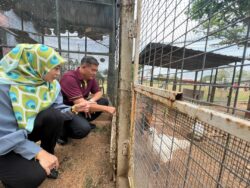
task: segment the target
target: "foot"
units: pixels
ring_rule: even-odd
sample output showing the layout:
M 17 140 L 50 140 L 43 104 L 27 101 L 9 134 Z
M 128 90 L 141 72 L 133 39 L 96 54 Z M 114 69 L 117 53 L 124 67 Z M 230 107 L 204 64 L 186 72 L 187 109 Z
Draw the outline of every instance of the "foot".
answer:
M 96 128 L 96 125 L 92 123 L 90 123 L 91 130 Z
M 68 140 L 68 139 L 63 137 L 59 137 L 57 140 L 57 143 L 61 145 L 63 145 L 67 144 Z
M 57 178 L 59 174 L 59 173 L 56 169 L 52 169 L 50 173 L 47 177 L 53 179 L 57 179 Z

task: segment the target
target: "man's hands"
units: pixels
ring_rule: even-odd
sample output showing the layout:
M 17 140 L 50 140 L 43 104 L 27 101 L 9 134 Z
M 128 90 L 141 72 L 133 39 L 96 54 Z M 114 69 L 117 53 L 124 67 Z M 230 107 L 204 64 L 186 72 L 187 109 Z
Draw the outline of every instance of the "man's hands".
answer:
M 97 102 L 95 100 L 91 99 L 90 99 L 87 101 L 91 104 L 97 104 Z
M 107 106 L 106 112 L 110 113 L 111 115 L 115 114 L 116 110 L 116 108 L 111 106 Z
M 97 102 L 92 99 L 91 99 L 89 100 L 88 101 L 89 105 L 93 104 L 97 104 Z M 89 112 L 85 112 L 85 117 L 90 118 L 91 118 L 91 113 Z M 94 113 L 95 113 L 95 112 L 94 111 Z
M 91 118 L 91 113 L 96 112 L 103 111 L 104 111 L 113 115 L 115 113 L 116 109 L 114 107 L 110 106 L 101 105 L 97 104 L 93 98 L 88 101 L 84 100 L 86 99 L 81 98 L 74 101 L 74 107 L 73 105 L 74 112 L 84 112 L 86 116 L 87 117 Z M 91 108 L 91 112 L 90 111 Z
M 74 110 L 74 112 L 84 112 L 86 117 L 91 118 L 90 107 L 91 104 L 96 104 L 96 102 L 92 101 L 81 100 L 81 101 L 73 106 Z
M 51 170 L 54 168 L 57 169 L 59 167 L 59 163 L 57 157 L 54 155 L 53 155 L 42 149 L 38 154 L 37 153 L 36 159 L 40 161 L 39 162 L 43 169 L 46 171 L 47 175 L 49 175 Z
M 78 103 L 74 105 L 74 111 L 79 112 L 83 112 L 88 113 L 89 112 L 90 104 L 88 101 L 83 100 Z

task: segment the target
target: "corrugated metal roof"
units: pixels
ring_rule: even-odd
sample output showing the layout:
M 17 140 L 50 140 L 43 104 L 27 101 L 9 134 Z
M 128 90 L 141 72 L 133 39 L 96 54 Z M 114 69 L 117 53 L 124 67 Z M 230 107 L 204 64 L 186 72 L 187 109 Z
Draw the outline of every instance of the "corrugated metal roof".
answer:
M 14 35 L 18 43 L 28 43 L 32 44 L 37 43 L 37 41 L 31 38 L 27 32 L 11 28 L 7 28 L 1 27 L 0 28 L 9 33 L 13 35 L 13 37 Z
M 182 65 L 184 70 L 198 70 L 203 68 L 204 56 L 206 56 L 205 59 L 204 69 L 209 68 L 213 68 L 229 64 L 235 62 L 239 62 L 243 59 L 233 56 L 228 56 L 209 52 L 205 55 L 204 51 L 193 50 L 187 48 L 168 45 L 160 43 L 149 43 L 143 50 L 140 54 L 140 58 L 139 63 L 146 65 L 154 65 L 160 67 L 164 67 L 168 68 L 169 67 L 175 69 L 181 69 Z M 185 56 L 182 55 L 185 48 Z
M 84 0 L 59 0 L 60 29 L 60 32 L 63 33 L 67 30 L 71 32 L 78 32 L 79 36 L 84 36 L 86 35 L 94 39 L 100 39 L 103 35 L 108 34 L 112 32 L 113 14 L 113 7 L 112 0 L 94 0 L 90 1 Z M 36 30 L 40 33 L 44 33 L 46 30 L 46 28 L 52 28 L 56 29 L 56 7 L 55 0 L 15 0 L 17 1 L 2 0 L 0 9 L 5 11 L 12 9 L 18 16 L 23 18 L 26 21 L 32 21 L 34 25 Z

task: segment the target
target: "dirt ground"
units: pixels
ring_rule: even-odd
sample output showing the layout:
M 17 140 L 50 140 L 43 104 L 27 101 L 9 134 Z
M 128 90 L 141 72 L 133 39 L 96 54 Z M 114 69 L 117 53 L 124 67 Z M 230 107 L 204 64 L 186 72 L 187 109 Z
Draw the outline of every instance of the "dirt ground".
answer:
M 107 114 L 103 114 L 93 122 L 97 125 L 97 128 L 90 133 L 86 138 L 80 140 L 76 140 L 70 139 L 68 144 L 64 146 L 56 145 L 56 155 L 59 159 L 60 164 L 59 173 L 60 173 L 59 178 L 55 180 L 51 179 L 46 179 L 40 187 L 41 188 L 103 188 L 113 188 L 116 186 L 112 180 L 112 172 L 109 161 L 110 138 L 111 122 L 111 117 Z M 4 187 L 0 183 L 0 188 Z

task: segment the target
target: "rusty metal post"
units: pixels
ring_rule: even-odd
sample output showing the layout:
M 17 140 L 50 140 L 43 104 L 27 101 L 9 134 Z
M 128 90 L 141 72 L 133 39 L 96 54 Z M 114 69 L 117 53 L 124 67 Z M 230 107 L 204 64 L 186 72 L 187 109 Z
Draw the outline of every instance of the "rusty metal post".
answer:
M 210 102 L 214 103 L 212 102 L 214 102 L 214 98 L 216 90 L 216 86 L 215 86 L 217 81 L 218 69 L 217 67 L 216 70 L 214 80 L 212 87 L 210 98 Z
M 139 61 L 140 45 L 140 35 L 141 19 L 141 0 L 137 0 L 137 8 L 136 25 L 136 31 L 135 29 L 136 33 L 135 45 L 135 49 L 134 66 L 134 77 L 133 75 L 134 80 L 134 84 L 138 84 L 139 82 L 138 77 L 139 65 Z
M 87 54 L 87 37 L 85 32 L 85 50 L 84 55 L 86 58 Z
M 211 89 L 211 85 L 213 77 L 213 73 L 214 69 L 212 68 L 209 82 L 209 86 L 208 90 L 207 101 L 208 103 L 210 101 Z
M 116 1 L 113 1 L 113 6 L 112 10 L 113 14 L 112 32 L 109 35 L 109 63 L 108 67 L 107 84 L 107 94 L 112 103 L 112 104 L 116 106 L 117 98 L 117 81 L 118 83 L 117 76 L 117 70 L 115 64 L 115 57 L 116 39 Z
M 68 38 L 68 64 L 70 61 L 70 57 L 69 53 L 70 49 L 70 44 L 69 31 L 67 31 L 68 33 L 67 40 Z
M 0 46 L 0 59 L 4 58 L 3 57 L 3 48 L 4 47 Z M 0 37 L 0 43 L 2 43 L 2 39 Z M 0 31 L 0 36 L 2 36 L 2 35 Z
M 233 91 L 233 85 L 235 80 L 235 76 L 236 72 L 237 62 L 235 62 L 233 73 L 232 77 L 231 86 L 230 86 L 228 98 L 227 103 L 227 112 L 229 112 L 231 103 L 231 99 Z
M 42 34 L 41 39 L 41 43 L 44 44 L 44 34 Z
M 177 76 L 178 69 L 176 67 L 176 69 L 174 77 L 172 90 L 175 91 L 176 91 L 178 81 Z
M 119 88 L 118 97 L 118 122 L 117 159 L 117 188 L 129 187 L 128 176 L 128 156 L 129 134 L 130 121 L 131 109 L 131 90 L 132 76 L 131 72 L 132 64 L 132 56 L 133 40 L 134 34 L 133 30 L 134 22 L 133 24 L 134 1 L 126 0 L 121 0 L 120 32 L 120 53 L 119 76 L 119 83 L 118 90 Z
M 235 109 L 237 106 L 239 92 L 242 76 L 244 65 L 246 59 L 246 55 L 248 46 L 248 42 L 250 30 L 250 20 L 248 20 L 248 24 L 247 31 L 245 39 L 246 41 L 244 43 L 244 47 L 241 63 L 239 75 L 237 85 L 234 101 L 233 109 L 232 114 L 235 114 Z
M 197 91 L 196 93 L 197 89 L 197 81 L 198 75 L 198 71 L 195 72 L 195 77 L 193 89 L 193 99 L 196 100 L 197 98 Z
M 109 36 L 109 54 L 110 52 L 109 59 L 108 71 L 107 80 L 107 93 L 113 105 L 114 104 L 115 106 L 115 99 L 114 101 L 117 92 L 115 92 L 115 81 L 116 83 L 115 76 L 115 70 L 116 72 L 115 65 L 115 60 L 114 56 L 115 50 L 115 31 L 112 31 Z
M 136 93 L 134 89 L 134 86 L 132 86 L 132 99 L 131 116 L 131 122 L 130 131 L 129 148 L 129 161 L 128 178 L 130 187 L 134 188 L 134 145 L 135 127 L 135 123 L 136 105 Z
M 153 87 L 153 81 L 154 77 L 153 79 L 154 69 L 154 65 L 152 65 L 152 67 L 150 77 L 150 86 Z
M 61 56 L 61 43 L 60 28 L 60 15 L 59 10 L 60 12 L 59 5 L 59 0 L 56 0 L 56 22 L 57 22 L 56 24 L 57 32 L 56 34 L 58 38 L 58 51 Z
M 141 77 L 140 84 L 143 84 L 144 70 L 144 64 L 143 64 L 141 69 L 142 73 L 141 71 Z
M 132 95 L 132 100 L 131 117 L 130 136 L 129 158 L 129 168 L 128 175 L 130 187 L 134 188 L 135 187 L 134 182 L 134 149 L 135 129 L 136 109 L 136 93 L 134 89 L 135 85 L 139 83 L 138 73 L 139 69 L 139 63 L 140 43 L 140 37 L 141 17 L 141 0 L 137 0 L 137 6 L 136 4 L 137 9 L 137 13 L 135 25 L 136 25 L 135 29 L 136 33 L 135 43 L 134 68 L 133 76 Z
M 21 12 L 21 30 L 24 31 L 24 23 L 23 16 L 23 12 Z
M 247 108 L 247 111 L 250 111 L 250 96 L 249 96 Z M 245 118 L 250 119 L 250 112 L 245 112 Z

